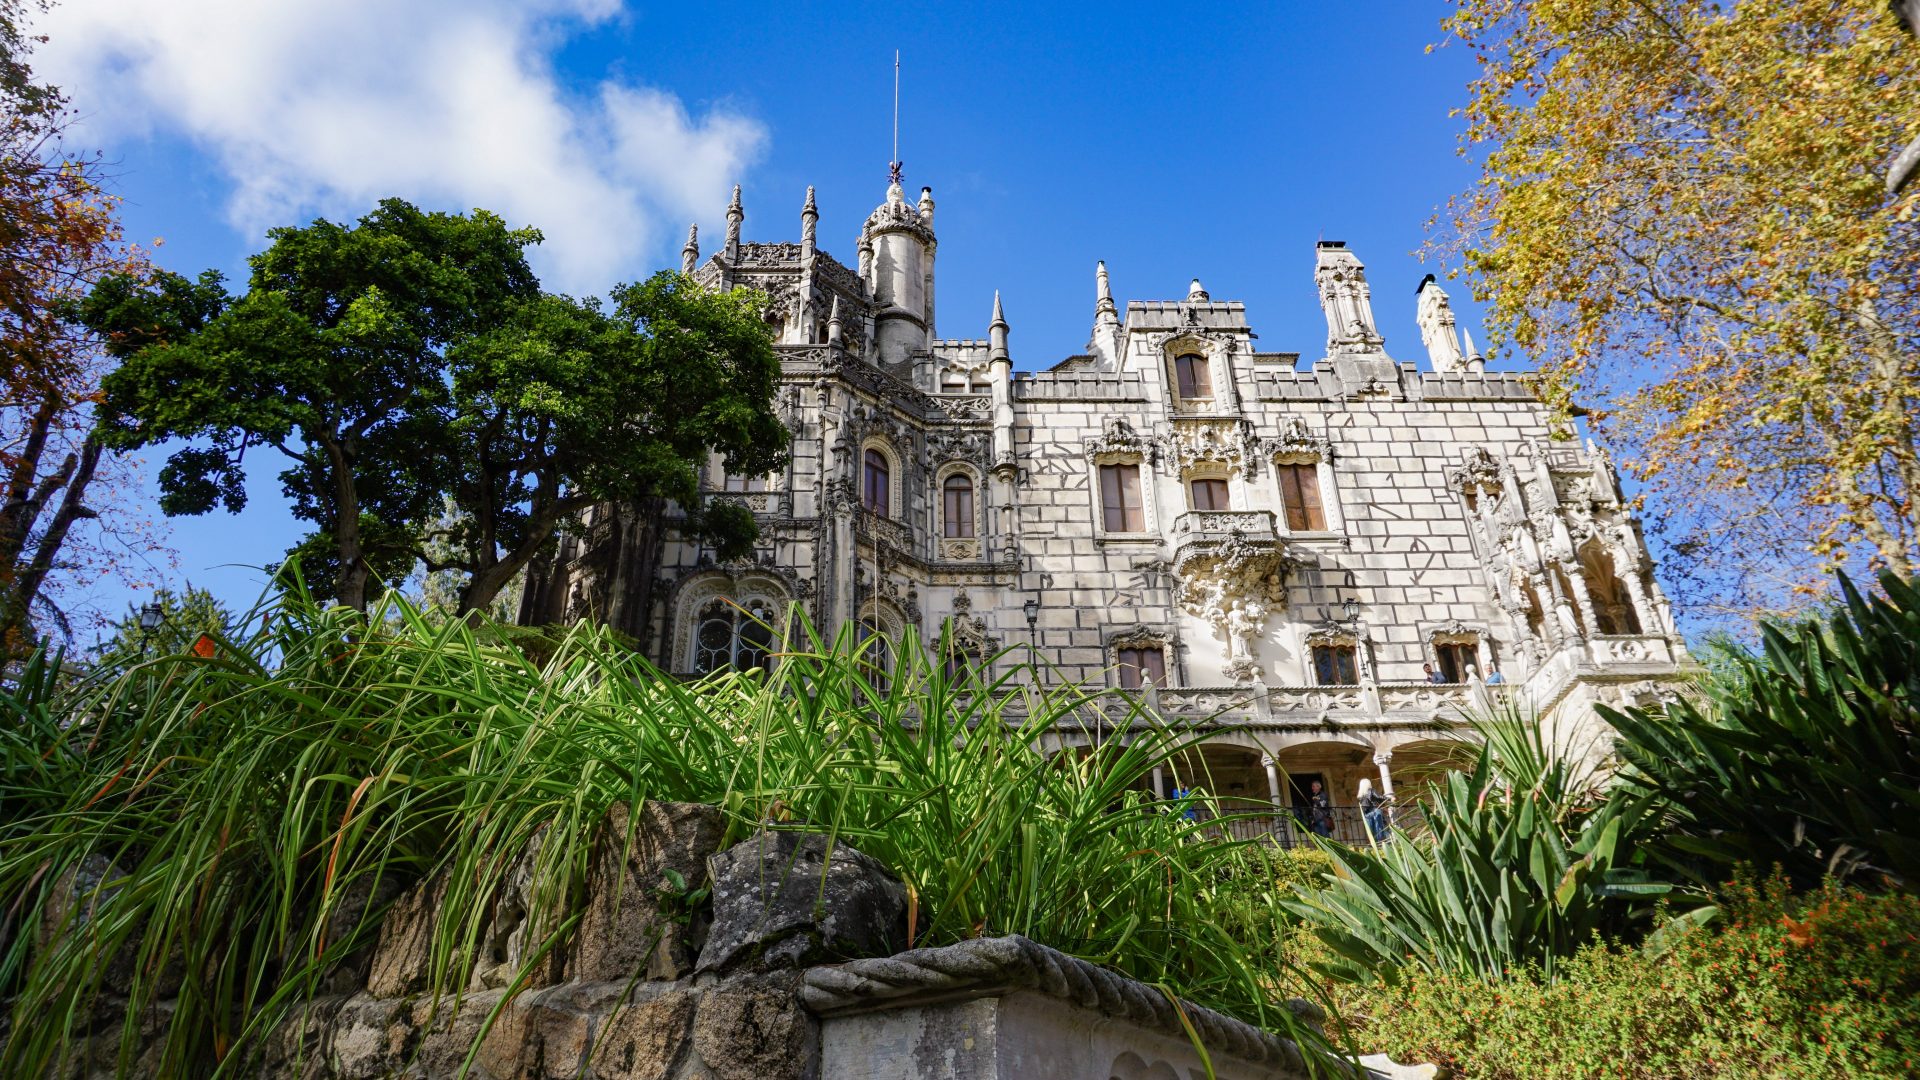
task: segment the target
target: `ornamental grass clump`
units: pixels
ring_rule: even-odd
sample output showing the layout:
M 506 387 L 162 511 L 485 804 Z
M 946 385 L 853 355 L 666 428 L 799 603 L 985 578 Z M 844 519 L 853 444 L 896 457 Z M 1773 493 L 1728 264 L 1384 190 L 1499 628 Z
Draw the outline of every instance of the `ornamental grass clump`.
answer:
M 287 1011 L 328 987 L 328 972 L 373 941 L 385 906 L 407 885 L 444 871 L 448 887 L 432 951 L 435 997 L 459 994 L 481 944 L 489 898 L 537 830 L 536 906 L 556 912 L 535 954 L 564 945 L 577 920 L 592 830 L 614 803 L 696 800 L 725 808 L 734 840 L 763 825 L 823 832 L 886 862 L 909 887 L 921 916 L 917 945 L 943 945 L 978 935 L 1018 933 L 1273 1029 L 1295 1028 L 1277 988 L 1270 943 L 1238 940 L 1250 927 L 1242 889 L 1215 886 L 1240 849 L 1147 798 L 1142 778 L 1190 748 L 1196 737 L 1157 726 L 1135 710 L 1116 719 L 1108 699 L 1072 688 L 1035 689 L 1031 671 L 1001 659 L 994 675 L 949 672 L 908 635 L 882 669 L 874 642 L 822 641 L 795 618 L 773 670 L 722 674 L 688 684 L 661 674 L 605 630 L 581 624 L 528 648 L 523 634 L 476 619 L 439 622 L 390 597 L 368 615 L 314 604 L 295 590 L 249 620 L 251 638 L 220 641 L 213 656 L 167 655 L 68 682 L 42 657 L 0 699 L 0 918 L 0 994 L 10 1001 L 0 1075 L 43 1075 L 83 1037 L 117 1023 L 121 1072 L 141 1053 L 165 1075 L 235 1075 Z M 1090 746 L 1048 754 L 1050 732 L 1086 730 Z

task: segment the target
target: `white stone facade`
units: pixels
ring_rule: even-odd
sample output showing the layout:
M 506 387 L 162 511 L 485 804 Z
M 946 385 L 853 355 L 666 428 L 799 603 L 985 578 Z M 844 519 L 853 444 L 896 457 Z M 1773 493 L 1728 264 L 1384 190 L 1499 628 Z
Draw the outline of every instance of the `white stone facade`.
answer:
M 1017 375 L 998 297 L 984 339 L 940 339 L 934 334 L 934 202 L 928 190 L 910 204 L 896 183 L 862 229 L 854 270 L 816 248 L 814 194 L 807 191 L 800 243 L 744 243 L 737 190 L 723 249 L 702 262 L 690 237 L 683 267 L 708 285 L 762 290 L 784 367 L 778 406 L 795 437 L 790 468 L 771 479 L 711 477 L 712 498 L 743 500 L 760 518 L 756 559 L 719 567 L 696 545 L 670 540 L 648 611 L 623 608 L 618 512 L 610 510 L 529 582 L 527 618 L 614 617 L 671 672 L 760 659 L 763 648 L 723 601 L 771 611 L 797 600 L 822 628 L 860 617 L 893 634 L 913 623 L 931 640 L 951 616 L 958 641 L 981 654 L 1028 644 L 1065 678 L 1111 686 L 1160 669 L 1149 699 L 1167 719 L 1221 727 L 1206 759 L 1219 797 L 1299 803 L 1309 778 L 1323 779 L 1335 804 L 1351 803 L 1360 777 L 1392 786 L 1395 751 L 1412 766 L 1444 757 L 1444 737 L 1497 663 L 1508 693 L 1524 693 L 1546 714 L 1586 715 L 1588 702 L 1644 699 L 1690 665 L 1605 452 L 1557 437 L 1522 375 L 1488 371 L 1430 277 L 1415 298 L 1428 364 L 1392 360 L 1375 324 L 1363 264 L 1340 243 L 1320 243 L 1313 271 L 1328 321 L 1324 356 L 1258 350 L 1242 303 L 1213 300 L 1196 280 L 1185 299 L 1114 303 L 1105 266 L 1098 267 L 1088 352 Z M 1426 682 L 1428 664 L 1458 681 Z

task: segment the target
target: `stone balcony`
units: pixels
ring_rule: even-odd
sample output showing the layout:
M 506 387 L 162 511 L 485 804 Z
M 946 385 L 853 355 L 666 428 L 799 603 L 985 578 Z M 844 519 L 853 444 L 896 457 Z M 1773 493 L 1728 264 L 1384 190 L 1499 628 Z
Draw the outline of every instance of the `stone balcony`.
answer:
M 1171 533 L 1171 542 L 1176 570 L 1183 563 L 1216 552 L 1235 541 L 1259 548 L 1275 549 L 1280 545 L 1274 512 L 1264 510 L 1252 511 L 1237 510 L 1217 511 L 1192 510 L 1175 517 Z

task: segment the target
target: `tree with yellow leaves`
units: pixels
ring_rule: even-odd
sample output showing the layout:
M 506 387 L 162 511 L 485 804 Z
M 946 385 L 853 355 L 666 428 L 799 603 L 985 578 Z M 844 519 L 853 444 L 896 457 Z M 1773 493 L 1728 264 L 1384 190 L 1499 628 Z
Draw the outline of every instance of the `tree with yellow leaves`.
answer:
M 1920 189 L 1889 195 L 1885 177 L 1893 157 L 1920 129 L 1920 49 L 1881 0 L 1459 0 L 1444 29 L 1473 51 L 1481 68 L 1469 91 L 1464 152 L 1484 169 L 1478 185 L 1453 201 L 1437 252 L 1462 258 L 1498 341 L 1539 363 L 1548 400 L 1569 409 L 1577 394 L 1645 491 L 1683 596 L 1709 617 L 1787 606 L 1818 588 L 1821 570 L 1855 556 L 1911 578 L 1920 554 Z

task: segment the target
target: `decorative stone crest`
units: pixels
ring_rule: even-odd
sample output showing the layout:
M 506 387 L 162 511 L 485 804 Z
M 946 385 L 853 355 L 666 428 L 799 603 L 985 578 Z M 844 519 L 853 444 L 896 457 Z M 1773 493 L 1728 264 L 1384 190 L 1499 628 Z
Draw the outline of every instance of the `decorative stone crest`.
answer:
M 1285 463 L 1323 461 L 1332 461 L 1332 445 L 1329 439 L 1313 430 L 1305 417 L 1290 415 L 1282 418 L 1278 435 L 1265 441 L 1262 449 L 1264 457 Z
M 999 652 L 999 640 L 987 634 L 988 626 L 983 616 L 972 615 L 972 600 L 964 588 L 955 594 L 949 625 L 949 647 L 952 653 L 982 660 Z
M 1101 436 L 1084 439 L 1083 444 L 1087 457 L 1092 460 L 1114 456 L 1136 456 L 1150 463 L 1157 461 L 1157 451 L 1153 441 L 1137 432 L 1124 418 L 1110 415 L 1105 419 Z

